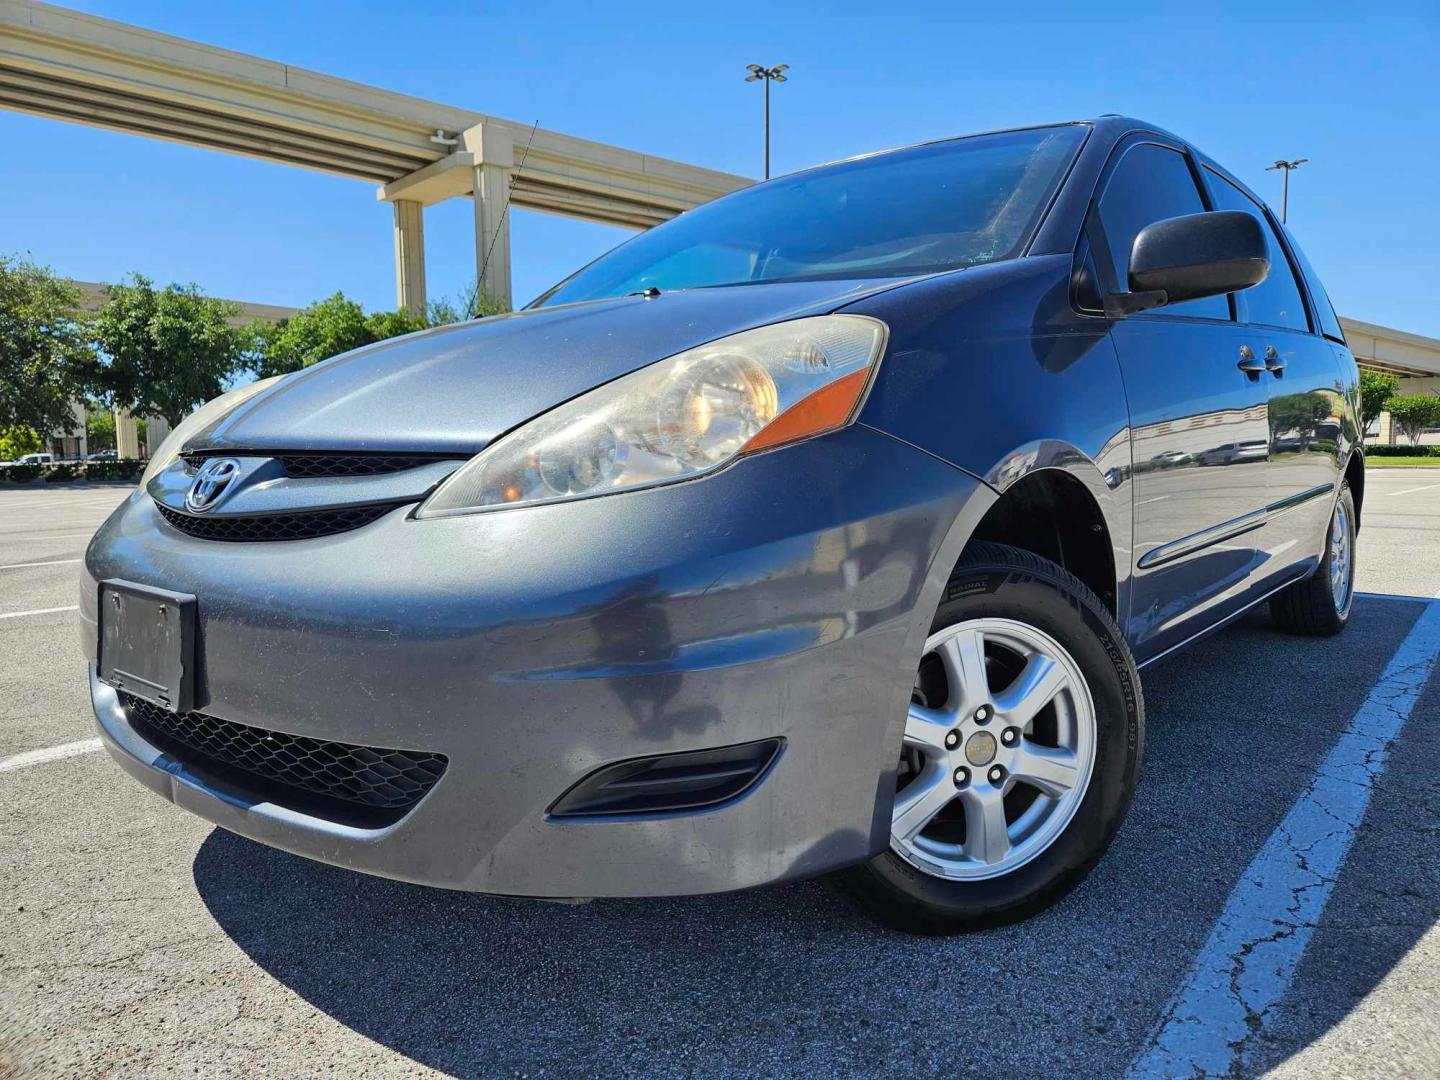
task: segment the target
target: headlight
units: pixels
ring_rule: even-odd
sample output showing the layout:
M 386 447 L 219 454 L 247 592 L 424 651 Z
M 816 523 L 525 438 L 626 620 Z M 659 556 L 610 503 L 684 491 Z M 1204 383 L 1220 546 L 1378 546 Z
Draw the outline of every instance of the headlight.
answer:
M 256 381 L 223 394 L 207 402 L 176 426 L 163 441 L 151 459 L 141 478 L 140 487 L 145 488 L 150 480 L 172 464 L 179 455 L 184 443 L 198 432 L 251 397 L 275 383 L 282 375 Z
M 588 392 L 513 430 L 452 474 L 420 508 L 417 517 L 447 516 L 588 497 L 693 478 L 718 469 L 739 456 L 817 435 L 843 426 L 852 419 L 884 349 L 888 329 L 880 321 L 864 316 L 834 315 L 796 320 L 737 334 L 676 355 Z

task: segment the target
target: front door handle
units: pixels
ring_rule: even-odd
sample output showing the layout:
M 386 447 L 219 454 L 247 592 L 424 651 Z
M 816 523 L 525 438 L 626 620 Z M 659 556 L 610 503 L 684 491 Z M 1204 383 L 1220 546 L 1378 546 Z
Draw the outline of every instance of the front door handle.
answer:
M 1244 372 L 1253 379 L 1258 378 L 1260 374 L 1268 369 L 1266 363 L 1256 359 L 1250 346 L 1245 345 L 1240 348 L 1240 360 L 1238 364 L 1238 369 Z
M 1286 365 L 1284 360 L 1273 346 L 1267 346 L 1265 352 L 1264 369 L 1274 374 L 1277 378 L 1281 377 Z

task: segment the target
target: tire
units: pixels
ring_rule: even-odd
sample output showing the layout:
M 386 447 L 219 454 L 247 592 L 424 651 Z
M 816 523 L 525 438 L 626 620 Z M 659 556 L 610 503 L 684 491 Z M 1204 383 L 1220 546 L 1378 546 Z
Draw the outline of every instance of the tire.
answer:
M 1137 783 L 1143 751 L 1144 705 L 1138 672 L 1120 630 L 1099 597 L 1063 568 L 1030 552 L 994 543 L 972 543 L 953 573 L 934 618 L 901 753 L 891 847 L 869 861 L 835 874 L 835 884 L 870 916 L 898 930 L 925 935 L 945 935 L 1011 923 L 1046 909 L 1074 888 L 1102 856 L 1122 822 Z M 1036 754 L 1068 755 L 1079 777 L 1084 732 L 1090 732 L 1089 770 L 1083 783 L 1056 786 L 1053 799 L 1019 777 Z M 1045 650 L 1049 650 L 1064 682 L 1020 735 L 1025 702 L 1041 700 L 1046 691 L 1020 695 L 1021 685 L 1038 685 Z M 953 777 L 958 794 L 911 839 L 903 838 L 920 818 L 921 797 L 947 798 L 936 776 Z M 943 660 L 953 654 L 984 657 L 979 695 L 950 689 L 964 660 Z M 1010 841 L 1028 815 L 1044 823 L 1023 840 Z M 973 819 L 976 834 L 1005 837 L 1003 842 L 971 841 Z M 945 731 L 937 745 L 934 734 L 952 721 L 960 725 Z M 998 812 L 1000 832 L 983 824 Z M 1011 748 L 984 740 L 987 731 Z M 1012 800 L 1022 808 L 1012 822 Z M 941 693 L 944 707 L 930 707 Z M 1018 770 L 1006 775 L 1002 761 Z
M 1356 543 L 1356 514 L 1353 496 L 1348 483 L 1343 481 L 1330 518 L 1320 562 L 1310 577 L 1289 586 L 1271 598 L 1270 605 L 1272 619 L 1283 631 L 1304 636 L 1332 636 L 1343 630 L 1349 621 L 1354 595 L 1353 583 Z

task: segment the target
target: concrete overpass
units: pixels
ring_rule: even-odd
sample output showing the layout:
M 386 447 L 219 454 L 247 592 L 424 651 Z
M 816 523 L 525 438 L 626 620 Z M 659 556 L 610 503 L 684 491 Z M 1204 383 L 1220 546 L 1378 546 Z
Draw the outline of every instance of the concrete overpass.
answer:
M 397 305 L 418 312 L 426 306 L 423 209 L 446 198 L 473 198 L 477 280 L 490 297 L 511 303 L 510 244 L 507 205 L 642 229 L 753 181 L 736 176 L 348 81 L 30 0 L 0 0 L 0 107 L 293 165 L 380 184 L 378 199 L 392 204 Z
M 473 198 L 477 281 L 493 299 L 511 301 L 508 205 L 641 229 L 752 182 L 748 179 L 380 89 L 30 0 L 0 0 L 0 107 L 293 165 L 379 184 L 378 199 L 392 204 L 397 306 L 420 312 L 426 307 L 423 208 L 453 197 Z M 1440 391 L 1440 341 L 1357 320 L 1340 319 L 1361 365 L 1401 375 L 1405 392 Z M 268 317 L 281 318 L 289 309 L 273 308 Z

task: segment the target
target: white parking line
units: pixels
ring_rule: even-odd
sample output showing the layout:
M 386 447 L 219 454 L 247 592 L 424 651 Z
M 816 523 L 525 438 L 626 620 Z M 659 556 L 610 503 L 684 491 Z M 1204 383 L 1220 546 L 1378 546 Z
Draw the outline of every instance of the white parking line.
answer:
M 34 609 L 26 611 L 0 613 L 0 619 L 9 619 L 79 610 L 77 605 L 70 606 L 58 607 L 43 609 Z
M 1388 752 L 1421 695 L 1440 650 L 1440 600 L 1428 604 L 1314 777 L 1240 878 L 1177 994 L 1168 1002 L 1156 1031 L 1128 1071 L 1131 1078 L 1227 1075 L 1243 1064 L 1248 1048 L 1273 1019 L 1272 1010 L 1288 988 L 1329 897 L 1383 768 Z
M 1416 487 L 1394 492 L 1383 492 L 1382 494 L 1389 496 L 1393 496 L 1404 495 L 1436 488 L 1440 488 L 1440 483 Z
M 21 753 L 0 760 L 0 773 L 16 770 L 30 766 L 77 756 L 102 749 L 101 739 L 91 738 L 43 749 Z
M 76 558 L 65 559 L 41 561 L 13 564 L 0 564 L 0 570 L 58 565 L 79 563 L 82 559 Z

